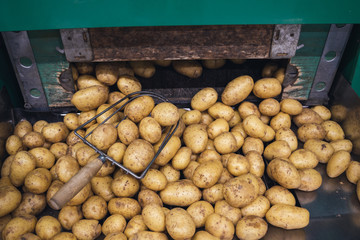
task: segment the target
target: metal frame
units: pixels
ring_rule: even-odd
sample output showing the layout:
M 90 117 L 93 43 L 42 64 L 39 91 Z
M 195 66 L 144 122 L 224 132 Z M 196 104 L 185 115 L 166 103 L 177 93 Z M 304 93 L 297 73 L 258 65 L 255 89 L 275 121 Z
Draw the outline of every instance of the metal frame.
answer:
M 65 52 L 67 60 L 70 62 L 89 62 L 93 60 L 93 53 L 91 45 L 90 40 L 88 29 L 84 28 L 79 28 L 75 29 L 61 29 L 60 31 L 61 37 Z
M 300 34 L 301 30 L 301 25 L 299 24 L 279 24 L 275 25 L 274 33 L 272 43 L 270 55 L 270 58 L 274 59 L 289 58 L 293 57 L 295 55 Z

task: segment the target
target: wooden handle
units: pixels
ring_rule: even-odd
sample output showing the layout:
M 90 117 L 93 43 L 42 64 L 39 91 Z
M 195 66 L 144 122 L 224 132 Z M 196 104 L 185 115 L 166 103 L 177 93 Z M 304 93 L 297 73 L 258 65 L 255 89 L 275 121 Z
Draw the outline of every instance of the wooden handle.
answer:
M 99 158 L 93 160 L 86 165 L 75 175 L 65 184 L 59 190 L 49 201 L 49 206 L 58 211 L 60 209 L 68 202 L 79 192 L 87 185 L 100 169 L 103 163 Z

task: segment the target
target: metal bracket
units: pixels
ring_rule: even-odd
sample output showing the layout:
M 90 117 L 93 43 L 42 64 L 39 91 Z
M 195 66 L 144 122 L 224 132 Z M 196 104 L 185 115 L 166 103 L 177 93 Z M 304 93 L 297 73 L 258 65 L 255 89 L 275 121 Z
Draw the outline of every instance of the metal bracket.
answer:
M 73 93 L 75 93 L 75 87 L 74 80 L 73 80 L 71 67 L 69 67 L 69 68 L 63 71 L 60 75 L 59 80 L 60 84 L 64 89 Z
M 46 111 L 49 109 L 45 93 L 42 84 L 41 80 L 28 35 L 26 31 L 21 31 L 17 32 L 4 32 L 2 33 L 13 67 L 25 101 L 24 108 L 33 110 Z
M 69 62 L 87 62 L 92 61 L 94 57 L 90 41 L 90 36 L 87 28 L 78 28 L 76 29 L 60 29 L 61 38 L 63 43 L 64 48 L 66 57 Z
M 332 24 L 326 41 L 320 61 L 318 67 L 307 102 L 306 104 L 310 105 L 325 104 L 328 102 L 329 98 L 328 94 L 331 87 L 341 59 L 351 32 L 353 26 L 352 24 L 340 25 Z
M 299 24 L 277 24 L 279 25 L 275 25 L 274 34 L 273 36 L 271 49 L 270 56 L 271 59 L 275 59 L 290 58 L 294 56 L 296 51 L 299 38 L 301 29 L 301 25 Z

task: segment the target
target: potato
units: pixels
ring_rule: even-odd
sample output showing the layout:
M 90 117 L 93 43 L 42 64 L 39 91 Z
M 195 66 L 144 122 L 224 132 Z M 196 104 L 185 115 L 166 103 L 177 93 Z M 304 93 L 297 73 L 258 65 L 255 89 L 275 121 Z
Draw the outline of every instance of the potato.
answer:
M 112 91 L 114 92 L 110 92 L 108 98 L 107 103 L 112 106 L 115 105 L 114 107 L 118 109 L 122 107 L 123 104 L 129 100 L 128 98 L 125 98 L 126 95 L 118 91 Z
M 5 146 L 6 150 L 7 153 L 11 155 L 15 155 L 16 153 L 20 151 L 25 150 L 25 146 L 24 146 L 22 141 L 21 138 L 16 135 L 12 135 L 7 138 Z
M 35 194 L 26 192 L 28 193 L 22 193 L 22 199 L 20 204 L 12 213 L 12 214 L 15 218 L 16 216 L 37 215 L 43 211 L 45 209 L 46 205 L 46 198 L 44 194 Z
M 350 153 L 351 153 L 353 146 L 352 142 L 350 140 L 346 139 L 342 139 L 338 140 L 332 141 L 330 143 L 332 147 L 333 147 L 335 152 L 342 150 L 346 151 Z
M 107 201 L 108 201 L 115 196 L 111 188 L 112 183 L 113 179 L 109 176 L 106 176 L 102 177 L 93 177 L 91 180 L 91 185 L 93 193 L 100 196 L 106 200 Z
M 264 150 L 264 145 L 262 141 L 258 138 L 251 137 L 247 137 L 246 139 L 245 137 L 244 143 L 242 147 L 242 150 L 245 155 L 250 151 L 255 151 L 262 155 Z
M 14 185 L 18 187 L 22 185 L 23 185 L 26 175 L 30 172 L 35 169 L 36 165 L 36 161 L 34 156 L 33 156 L 28 152 L 24 151 L 21 151 L 17 152 L 11 164 L 9 176 L 12 183 Z
M 99 196 L 91 196 L 83 203 L 82 207 L 82 211 L 85 218 L 90 219 L 100 220 L 106 216 L 107 212 L 107 204 L 105 200 L 101 197 Z
M 261 115 L 257 106 L 253 103 L 246 101 L 245 101 L 241 103 L 238 108 L 239 116 L 240 114 L 241 119 L 245 119 L 247 116 L 251 115 L 255 115 L 260 118 L 260 114 Z
M 143 118 L 147 117 L 152 111 L 155 105 L 155 103 L 152 97 L 148 96 L 142 96 L 137 98 L 132 101 L 127 105 L 126 106 L 124 110 L 125 115 L 131 120 L 136 123 L 140 122 Z
M 356 185 L 356 191 L 358 200 L 360 201 L 360 181 L 358 181 Z
M 217 119 L 209 124 L 207 130 L 208 135 L 210 139 L 213 139 L 220 135 L 220 134 L 225 132 L 229 132 L 230 127 L 229 126 L 228 122 L 224 119 L 220 118 L 221 119 Z
M 209 113 L 205 112 L 201 112 L 201 119 L 199 123 L 200 124 L 209 125 L 213 120 L 214 122 L 214 120 Z M 234 116 L 233 119 L 235 116 L 234 114 Z
M 211 106 L 215 104 L 218 98 L 218 94 L 214 88 L 207 87 L 209 88 L 204 88 L 202 89 L 193 96 L 191 100 L 191 108 L 195 110 L 204 111 L 211 107 Z
M 119 76 L 119 78 L 117 82 L 117 86 L 121 93 L 122 93 L 125 95 L 131 94 L 132 93 L 137 92 L 142 90 L 142 88 L 141 84 L 135 77 L 127 75 L 121 75 L 123 76 Z
M 183 134 L 183 140 L 186 146 L 190 148 L 194 154 L 196 154 L 200 153 L 205 150 L 208 139 L 208 135 L 206 130 L 203 125 L 199 124 L 195 124 L 187 126 Z
M 167 182 L 171 182 L 178 181 L 180 178 L 180 171 L 173 168 L 170 164 L 166 164 L 159 169 L 160 171 L 165 177 L 167 181 Z
M 297 131 L 298 139 L 303 142 L 305 142 L 310 139 L 315 139 L 322 140 L 325 138 L 326 134 L 325 129 L 321 126 L 323 125 L 313 123 L 309 123 L 301 126 Z
M 106 102 L 108 98 L 109 91 L 107 87 L 99 86 L 92 86 L 78 91 L 71 97 L 71 103 L 80 111 L 88 111 L 93 110 L 97 108 Z
M 172 61 L 170 60 L 154 60 L 153 62 L 157 65 L 163 67 L 167 67 L 171 65 Z
M 233 127 L 232 127 L 230 131 L 233 132 L 237 132 L 242 133 L 240 134 L 244 137 L 242 138 L 245 138 L 247 137 L 247 133 L 245 131 L 243 127 L 243 123 L 241 122 L 237 124 Z
M 62 232 L 55 235 L 55 236 L 50 239 L 52 240 L 75 240 L 77 239 L 73 233 L 67 232 Z
M 1 176 L 2 178 L 7 177 L 9 177 L 10 173 L 11 165 L 14 159 L 15 155 L 11 155 L 7 157 L 2 164 L 1 171 Z
M 127 224 L 125 230 L 124 229 L 124 234 L 129 238 L 133 235 L 139 232 L 145 231 L 148 229 L 144 222 L 142 215 L 137 215 L 130 219 L 130 220 Z
M 74 130 L 80 126 L 78 118 L 78 115 L 75 113 L 67 113 L 64 117 L 63 122 L 64 120 L 64 123 L 68 129 L 73 130 Z
M 332 108 L 330 109 L 331 113 L 331 119 L 336 122 L 341 122 L 345 119 L 346 119 L 347 114 L 348 110 L 345 106 L 338 104 L 336 104 L 330 107 Z
M 181 116 L 181 118 L 186 125 L 196 124 L 200 123 L 201 119 L 201 112 L 197 110 L 190 110 L 192 111 L 188 111 Z
M 244 139 L 242 135 L 240 134 L 242 133 L 236 132 L 231 132 L 231 133 L 235 139 L 236 145 L 234 150 L 233 148 L 233 152 L 237 152 L 242 147 L 244 143 Z
M 203 198 L 204 200 L 212 204 L 215 204 L 216 202 L 224 199 L 223 191 L 224 187 L 224 184 L 218 183 L 220 184 L 215 184 L 215 185 L 209 188 L 203 190 L 203 194 L 202 192 Z
M 234 79 L 227 84 L 221 96 L 221 99 L 224 104 L 231 106 L 235 105 L 246 99 L 253 89 L 254 85 L 254 81 L 253 80 L 250 76 L 244 75 L 245 76 L 240 76 Z
M 186 179 L 190 179 L 191 181 L 194 172 L 196 168 L 201 164 L 194 160 L 196 160 L 196 158 L 193 160 L 191 160 L 187 167 L 184 169 L 183 173 Z M 193 154 L 192 156 L 194 156 Z
M 350 153 L 349 153 L 345 151 L 341 150 L 339 151 L 334 153 L 331 157 L 327 164 L 326 170 L 327 174 L 330 178 L 334 178 L 339 176 L 344 172 L 345 172 L 348 167 L 350 163 L 351 159 Z
M 259 138 L 261 138 L 265 136 L 265 124 L 263 124 L 261 120 L 255 115 L 248 115 L 243 121 L 243 127 L 246 133 L 247 134 L 252 137 Z
M 202 195 L 200 190 L 195 186 L 191 180 L 184 179 L 174 182 L 169 182 L 166 186 L 164 190 L 160 191 L 160 197 L 164 204 L 179 206 L 188 206 L 195 202 L 200 200 Z
M 106 85 L 110 86 L 115 84 L 117 80 L 118 74 L 118 70 L 116 65 L 111 63 L 97 63 L 97 64 L 95 69 L 96 77 L 98 80 Z
M 255 151 L 248 151 L 246 155 L 246 159 L 248 160 L 249 164 L 249 172 L 254 175 L 258 177 L 262 177 L 264 173 L 265 168 L 265 164 L 261 154 Z
M 28 191 L 33 192 L 31 193 L 39 194 L 43 193 L 47 191 L 51 183 L 52 178 L 51 175 L 50 171 L 44 168 L 37 168 L 27 174 L 24 181 L 24 185 Z
M 81 206 L 64 206 L 60 211 L 58 217 L 58 219 L 62 227 L 67 230 L 71 230 L 73 225 L 81 219 L 83 218 L 83 214 L 81 210 Z
M 294 116 L 292 115 L 297 115 L 301 113 L 303 109 L 302 105 L 298 100 L 294 99 L 283 99 L 280 103 L 280 107 L 281 111 L 288 114 Z
M 309 221 L 310 215 L 308 210 L 304 208 L 294 206 L 279 204 L 274 204 L 269 210 L 266 214 L 266 219 L 271 225 L 289 230 L 294 229 L 298 229 L 306 227 L 309 223 Z
M 67 205 L 74 206 L 82 204 L 88 198 L 92 192 L 91 191 L 91 185 L 89 182 L 85 187 L 72 198 L 67 204 Z M 49 203 L 49 201 L 52 196 L 47 195 L 47 200 Z M 58 190 L 57 188 L 56 193 Z M 51 188 L 51 185 L 50 187 L 49 189 Z M 49 190 L 48 191 L 49 194 Z
M 237 144 L 236 140 L 234 136 L 231 132 L 225 132 L 223 133 L 222 133 L 214 139 L 214 145 L 216 150 L 221 154 L 225 154 L 233 152 L 237 149 Z
M 242 120 L 238 111 L 234 111 L 234 115 L 228 122 L 228 123 L 231 128 L 235 126 L 236 125 L 242 121 L 240 120 Z
M 80 166 L 85 166 L 95 154 L 97 157 L 98 155 L 94 149 L 89 146 L 81 146 L 76 152 L 76 158 Z
M 264 158 L 268 160 L 271 160 L 275 158 L 280 158 L 287 159 L 291 154 L 291 150 L 287 142 L 282 140 L 278 140 L 271 143 L 265 148 L 264 153 Z
M 37 220 L 35 216 L 28 215 L 26 216 L 21 216 L 12 218 L 6 225 L 2 232 L 2 239 L 6 240 L 15 239 L 26 233 L 30 233 L 34 231 L 36 223 Z
M 319 162 L 322 163 L 327 163 L 334 152 L 334 148 L 328 143 L 324 141 L 314 139 L 310 139 L 304 143 L 304 149 L 308 150 L 312 152 L 316 155 Z
M 70 180 L 80 169 L 79 165 L 76 160 L 76 159 L 68 155 L 67 155 L 58 159 L 58 160 L 55 166 L 55 172 L 59 179 L 60 180 L 65 183 L 66 182 Z
M 293 120 L 296 126 L 299 127 L 307 123 L 311 123 L 320 124 L 323 122 L 323 119 L 320 117 L 321 116 L 311 109 L 307 108 L 303 108 L 302 112 L 298 115 L 293 117 Z
M 298 149 L 291 154 L 289 158 L 289 161 L 298 169 L 315 168 L 318 164 L 318 160 L 315 154 L 312 152 L 308 150 L 304 149 Z
M 325 138 L 326 141 L 330 141 L 343 140 L 345 137 L 344 131 L 343 130 L 339 124 L 334 121 L 328 120 L 326 121 L 324 121 L 321 125 L 324 129 L 326 133 Z
M 262 70 L 261 76 L 264 77 L 272 77 L 275 72 L 278 68 L 278 64 L 274 62 L 267 62 Z
M 14 135 L 15 135 L 21 138 L 25 135 L 33 130 L 33 128 L 30 122 L 24 119 L 21 120 L 21 121 L 17 123 L 14 129 Z
M 261 121 L 266 125 L 268 125 L 270 122 L 271 118 L 270 117 L 265 115 L 261 115 L 260 118 Z
M 59 221 L 55 218 L 51 216 L 44 216 L 40 218 L 36 224 L 35 231 L 38 236 L 42 239 L 50 239 L 57 234 L 61 232 L 61 225 Z
M 360 178 L 360 162 L 356 161 L 351 161 L 347 169 L 346 170 L 346 176 L 349 182 L 356 184 Z
M 65 140 L 69 133 L 69 131 L 66 126 L 63 122 L 53 122 L 55 123 L 50 123 L 44 126 L 42 130 L 42 134 L 47 142 L 54 143 L 61 142 L 65 141 Z
M 110 147 L 107 152 L 107 155 L 117 162 L 122 163 L 123 158 L 127 147 L 126 146 L 125 144 L 118 142 L 117 142 L 110 146 Z M 80 149 L 79 150 L 80 152 Z
M 150 117 L 145 117 L 145 118 L 141 120 L 139 126 L 139 130 L 138 128 L 141 137 L 149 142 L 153 144 L 159 141 L 161 137 L 161 127 L 160 125 L 154 118 Z M 123 122 L 127 120 L 123 120 L 122 122 Z M 118 130 L 119 132 L 119 128 L 118 126 Z M 128 120 L 126 121 L 131 121 L 129 120 Z
M 112 180 L 111 177 L 106 180 L 110 182 L 107 184 L 111 184 L 111 189 L 107 190 L 109 191 L 107 195 L 109 196 L 107 202 L 112 194 L 113 193 L 118 197 L 131 197 L 135 195 L 138 191 L 140 189 L 140 185 L 138 180 L 133 177 L 133 176 L 125 174 L 115 178 L 116 179 Z
M 318 105 L 311 108 L 311 109 L 317 113 L 318 113 L 319 116 L 325 121 L 330 120 L 331 118 L 331 111 L 327 108 L 326 107 L 321 105 Z
M 40 240 L 42 239 L 38 236 L 32 233 L 26 233 L 22 235 L 17 238 L 17 239 L 26 240 Z
M 154 65 L 153 62 L 149 61 L 130 61 L 129 63 L 135 74 L 141 77 L 147 78 L 151 78 L 155 73 L 156 70 Z
M 218 237 L 221 239 L 233 239 L 235 228 L 232 222 L 228 219 L 227 218 L 216 213 L 212 213 L 211 215 L 207 217 L 205 224 L 205 230 L 211 234 L 216 237 Z
M 206 201 L 199 201 L 190 205 L 187 209 L 187 211 L 191 216 L 195 224 L 196 228 L 199 228 L 204 226 L 207 217 L 214 212 L 214 209 L 210 203 Z
M 178 170 L 182 170 L 186 168 L 190 162 L 191 159 L 190 159 L 192 152 L 190 148 L 188 147 L 181 147 L 176 153 L 171 162 L 173 168 Z
M 113 125 L 109 124 L 102 124 L 104 125 L 99 125 L 93 132 L 90 137 L 90 142 L 96 147 L 100 150 L 106 150 L 110 148 L 110 146 L 116 142 L 118 135 L 116 128 Z
M 96 119 L 97 123 L 103 123 L 101 122 L 112 124 L 110 123 L 115 123 L 119 122 L 121 118 L 119 113 L 116 112 L 116 108 L 111 107 L 111 105 L 109 104 L 102 104 L 97 108 L 96 113 L 97 118 Z
M 142 184 L 147 188 L 154 191 L 159 191 L 163 190 L 166 186 L 167 184 L 167 180 L 164 174 L 158 170 L 154 169 L 149 169 L 145 176 L 141 181 Z
M 206 60 L 202 60 L 201 62 L 203 66 L 209 69 L 217 69 L 223 67 L 225 65 L 226 61 L 225 59 L 204 59 Z
M 210 240 L 219 240 L 220 238 L 214 236 L 206 231 L 197 231 L 193 237 L 192 240 L 201 240 L 205 239 Z
M 71 131 L 73 132 L 70 132 L 66 139 L 66 141 L 67 145 L 71 146 L 76 144 L 77 143 L 82 142 L 81 138 L 78 137 L 75 133 L 75 131 Z M 83 130 L 78 130 L 77 132 L 80 136 L 84 138 L 85 136 L 85 131 Z
M 288 205 L 295 206 L 296 202 L 295 198 L 291 192 L 287 189 L 284 187 L 277 185 L 275 185 L 268 189 L 265 193 L 265 197 L 270 201 L 271 205 L 279 204 L 283 204 Z
M 297 138 L 294 132 L 289 128 L 281 128 L 276 131 L 275 138 L 276 141 L 281 140 L 286 141 L 288 144 L 291 150 L 291 151 L 295 151 L 298 147 L 298 143 Z
M 263 78 L 261 79 L 256 81 L 254 85 L 253 90 L 254 95 L 258 97 L 263 99 L 268 98 L 272 98 L 279 95 L 281 93 L 282 89 L 282 87 L 279 81 L 275 78 Z
M 259 106 L 259 110 L 262 115 L 269 116 L 271 117 L 274 116 L 279 113 L 280 110 L 280 106 L 279 102 L 275 99 L 271 98 L 267 98 L 260 102 Z
M 273 76 L 274 76 L 282 85 L 285 78 L 285 68 L 280 68 L 274 72 Z
M 73 225 L 72 232 L 76 237 L 78 239 L 95 239 L 100 236 L 101 232 L 101 226 L 97 220 L 83 219 L 82 219 Z
M 43 127 L 48 124 L 48 122 L 44 120 L 40 120 L 36 121 L 33 125 L 33 131 L 41 133 Z
M 201 76 L 202 72 L 202 68 L 201 64 L 197 61 L 193 60 L 179 60 L 175 61 L 172 61 L 172 65 L 175 71 L 190 78 L 197 78 Z
M 126 218 L 128 220 L 137 215 L 141 213 L 141 208 L 139 204 L 135 199 L 123 197 L 124 198 L 114 198 L 109 201 L 108 205 L 108 209 L 110 214 L 120 214 Z
M 163 211 L 161 206 L 157 204 L 153 203 L 154 204 L 149 204 L 144 207 L 142 211 L 142 215 L 144 222 L 149 229 L 155 232 L 161 232 L 165 230 L 165 214 Z M 153 220 L 156 219 L 156 221 Z
M 301 179 L 299 173 L 293 164 L 285 160 L 281 159 L 274 159 L 268 164 L 267 169 L 267 173 L 277 182 L 282 186 L 286 188 L 291 189 L 297 188 L 299 187 L 301 183 Z
M 266 232 L 267 234 L 268 226 L 265 220 L 264 221 L 261 217 L 255 216 L 246 216 L 240 220 L 236 225 L 236 236 L 240 239 L 261 239 L 265 236 Z
M 225 217 L 228 219 L 235 225 L 242 216 L 241 211 L 239 208 L 235 208 L 231 206 L 224 200 L 219 200 L 221 201 L 217 201 L 214 208 L 215 213 Z
M 227 165 L 227 170 L 234 176 L 239 176 L 248 173 L 250 169 L 250 164 L 247 158 L 239 154 L 231 154 L 229 157 Z
M 0 205 L 2 206 L 0 209 L 0 217 L 2 217 L 10 213 L 14 210 L 20 205 L 21 199 L 21 194 L 19 190 L 18 189 L 11 185 L 7 185 L 5 186 L 0 186 Z
M 136 240 L 140 239 L 145 240 L 166 240 L 168 239 L 166 234 L 157 232 L 147 231 L 139 231 L 130 237 L 129 240 Z
M 175 155 L 178 150 L 179 150 L 181 146 L 181 142 L 180 138 L 176 136 L 172 136 L 168 141 L 166 145 L 163 148 L 160 153 L 155 160 L 155 162 L 154 163 L 159 165 L 162 166 L 166 165 Z M 165 134 L 164 134 L 159 141 L 154 146 L 155 153 L 159 151 L 162 144 L 163 143 L 166 136 Z
M 195 185 L 200 188 L 207 188 L 211 187 L 216 184 L 220 177 L 222 172 L 222 165 L 220 161 L 218 160 L 209 160 L 199 165 L 195 170 L 192 177 L 192 180 Z
M 76 62 L 75 64 L 77 71 L 78 69 L 79 74 L 89 74 L 93 73 L 94 69 L 93 63 L 89 62 Z
M 272 118 L 270 122 L 270 126 L 272 127 L 274 131 L 277 131 L 282 128 L 288 128 L 288 130 L 291 126 L 291 119 L 290 115 L 282 112 L 280 112 Z
M 101 86 L 105 87 L 105 83 L 100 81 L 96 78 L 94 76 L 85 74 L 86 75 L 81 75 L 77 80 L 76 84 L 77 88 L 77 90 L 81 90 L 89 87 L 96 86 Z
M 91 110 L 89 111 L 82 111 L 79 115 L 78 117 L 78 121 L 80 126 L 84 125 L 85 128 L 88 128 L 92 126 L 96 123 L 96 121 L 95 119 L 91 121 L 90 120 L 96 116 L 96 110 Z M 85 123 L 88 121 L 90 121 L 90 122 L 85 125 Z
M 231 107 L 220 102 L 217 102 L 211 106 L 208 110 L 208 112 L 212 118 L 216 119 L 221 118 L 226 119 L 224 120 L 229 121 L 233 118 L 234 114 L 234 110 Z
M 176 124 L 180 117 L 178 111 L 177 107 L 173 104 L 168 102 L 163 102 L 158 104 L 152 109 L 151 116 L 162 126 L 171 126 Z
M 181 208 L 174 208 L 170 210 L 170 211 L 166 216 L 166 229 L 170 236 L 174 239 L 182 239 L 191 238 L 195 233 L 196 229 L 195 224 L 190 214 L 185 210 Z
M 224 184 L 224 191 L 223 189 L 224 198 L 231 206 L 236 207 L 243 207 L 249 204 L 253 201 L 254 201 L 257 196 L 258 192 L 255 188 L 254 185 L 239 177 L 234 177 L 236 178 L 231 179 Z
M 121 121 L 117 128 L 117 131 L 120 141 L 126 145 L 128 145 L 133 141 L 139 138 L 139 130 L 136 124 L 130 120 L 129 119 L 125 119 Z
M 141 207 L 143 208 L 147 205 L 152 204 L 156 204 L 162 207 L 163 205 L 162 201 L 159 196 L 156 192 L 148 189 L 143 189 L 145 190 L 141 190 L 138 194 L 138 201 Z
M 123 232 L 125 229 L 126 225 L 126 221 L 124 217 L 122 215 L 118 214 L 114 214 L 106 218 L 106 219 L 103 223 L 102 227 L 102 231 L 105 236 L 107 236 L 112 233 Z
M 309 168 L 307 169 L 300 169 L 299 172 L 301 180 L 301 183 L 298 189 L 304 191 L 313 191 L 319 188 L 321 188 L 320 187 L 322 183 L 322 177 L 320 173 L 317 170 Z

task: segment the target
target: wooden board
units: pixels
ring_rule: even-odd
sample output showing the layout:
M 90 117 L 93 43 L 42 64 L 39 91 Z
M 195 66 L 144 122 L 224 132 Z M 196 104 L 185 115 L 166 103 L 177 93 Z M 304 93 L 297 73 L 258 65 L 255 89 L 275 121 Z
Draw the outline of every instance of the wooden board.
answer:
M 271 46 L 271 41 L 273 34 L 274 25 L 227 25 L 225 26 L 183 26 L 149 27 L 128 27 L 106 28 L 95 28 L 89 29 L 90 39 L 94 55 L 94 61 L 116 61 L 139 60 L 159 60 L 166 59 L 170 60 L 187 59 L 239 59 L 243 58 L 250 59 L 259 59 L 268 58 Z

